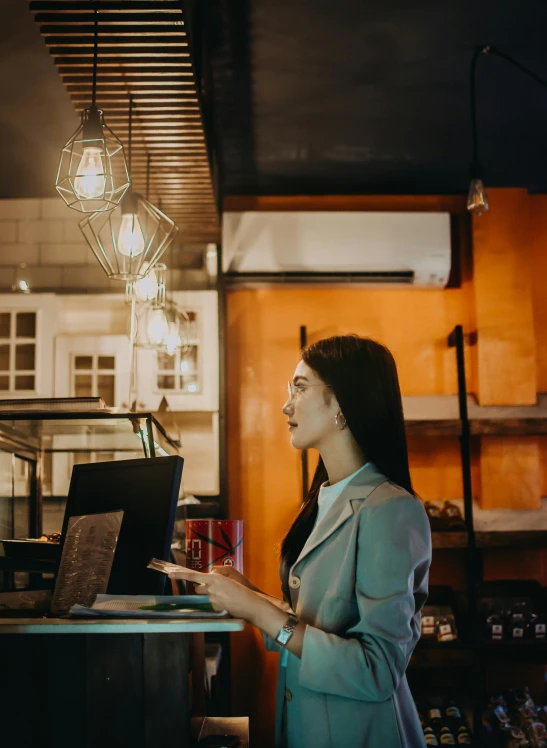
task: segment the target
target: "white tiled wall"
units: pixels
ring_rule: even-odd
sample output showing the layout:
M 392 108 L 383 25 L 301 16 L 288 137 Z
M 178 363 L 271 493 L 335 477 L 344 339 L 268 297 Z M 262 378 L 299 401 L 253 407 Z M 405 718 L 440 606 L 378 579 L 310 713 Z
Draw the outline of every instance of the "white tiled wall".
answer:
M 120 292 L 120 281 L 110 281 L 85 241 L 78 225 L 83 215 L 67 207 L 59 196 L 41 199 L 0 199 L 0 293 L 17 289 L 18 280 L 25 279 L 32 290 L 44 292 Z M 171 271 L 170 281 L 173 289 L 199 289 L 208 287 L 209 279 L 204 270 L 185 268 Z

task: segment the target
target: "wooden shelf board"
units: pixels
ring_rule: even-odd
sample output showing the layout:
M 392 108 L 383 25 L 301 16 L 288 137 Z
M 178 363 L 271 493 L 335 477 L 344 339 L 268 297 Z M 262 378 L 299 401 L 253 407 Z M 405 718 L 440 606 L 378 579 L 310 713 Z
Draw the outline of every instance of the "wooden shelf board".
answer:
M 436 642 L 429 642 L 424 640 L 420 640 L 415 649 L 409 664 L 410 668 L 462 667 L 469 667 L 472 663 L 472 651 L 458 643 L 441 645 Z
M 494 531 L 485 532 L 481 531 L 475 531 L 476 545 L 478 549 L 501 548 L 529 549 L 534 548 L 547 548 L 547 529 L 545 530 L 528 530 Z M 437 549 L 463 549 L 467 547 L 467 532 L 432 531 L 432 548 Z
M 547 547 L 547 530 L 515 530 L 509 531 L 476 532 L 476 542 L 477 548 L 538 548 Z
M 444 532 L 434 531 L 432 534 L 432 546 L 434 549 L 467 548 L 467 532 L 454 532 L 450 531 Z

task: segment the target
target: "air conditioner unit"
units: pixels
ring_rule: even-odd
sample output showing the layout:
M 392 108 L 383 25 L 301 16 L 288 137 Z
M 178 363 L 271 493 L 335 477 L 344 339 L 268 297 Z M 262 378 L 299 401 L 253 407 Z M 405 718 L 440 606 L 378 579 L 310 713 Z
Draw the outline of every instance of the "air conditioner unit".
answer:
M 222 247 L 224 277 L 228 282 L 249 285 L 280 283 L 352 283 L 389 286 L 412 286 L 418 288 L 444 288 L 448 280 L 451 263 L 451 242 L 450 213 L 444 212 L 259 212 L 227 212 L 223 214 Z

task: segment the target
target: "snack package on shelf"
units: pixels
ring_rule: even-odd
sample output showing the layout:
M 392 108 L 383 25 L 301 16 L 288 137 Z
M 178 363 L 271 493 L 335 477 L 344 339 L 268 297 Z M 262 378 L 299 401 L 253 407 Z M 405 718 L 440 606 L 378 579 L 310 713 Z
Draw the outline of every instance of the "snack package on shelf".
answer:
M 545 608 L 544 592 L 539 583 L 529 580 L 485 583 L 483 593 L 479 601 L 479 614 L 483 620 L 483 629 L 485 639 L 490 642 L 544 641 L 547 637 L 547 618 Z
M 453 531 L 466 532 L 466 525 L 460 507 L 452 500 L 445 499 L 433 501 L 429 500 L 424 502 L 424 506 L 430 522 L 431 530 L 436 532 Z
M 547 707 L 543 705 L 536 705 L 529 692 L 528 687 L 514 689 L 506 694 L 496 694 L 491 697 L 484 720 L 496 746 L 504 748 L 547 748 Z
M 453 610 L 448 606 L 441 606 L 425 605 L 422 611 L 421 624 L 421 635 L 424 640 L 436 640 L 440 642 L 448 642 L 457 640 L 458 636 L 455 618 Z

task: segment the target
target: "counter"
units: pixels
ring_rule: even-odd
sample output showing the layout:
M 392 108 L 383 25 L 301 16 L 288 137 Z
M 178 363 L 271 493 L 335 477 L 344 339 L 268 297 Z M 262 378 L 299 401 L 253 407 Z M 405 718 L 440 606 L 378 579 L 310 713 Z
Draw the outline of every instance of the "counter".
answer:
M 0 661 L 3 667 L 0 682 L 0 701 L 2 742 L 20 748 L 110 748 L 185 748 L 191 744 L 190 731 L 191 692 L 190 683 L 192 637 L 209 631 L 227 632 L 242 630 L 245 622 L 238 619 L 154 619 L 108 620 L 33 618 L 0 618 Z

